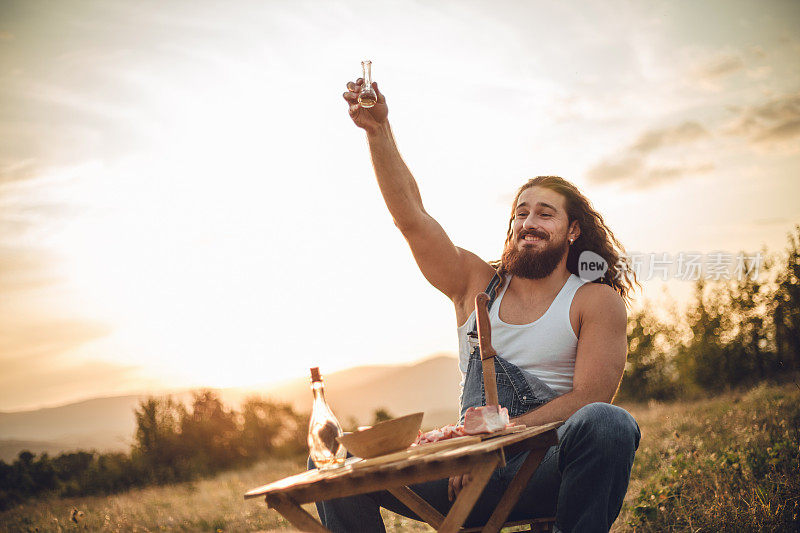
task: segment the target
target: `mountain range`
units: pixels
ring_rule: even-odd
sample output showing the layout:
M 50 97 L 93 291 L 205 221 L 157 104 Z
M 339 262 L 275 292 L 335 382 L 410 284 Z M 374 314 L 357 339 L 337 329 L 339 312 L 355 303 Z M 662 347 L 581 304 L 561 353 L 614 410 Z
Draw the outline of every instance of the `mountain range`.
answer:
M 324 375 L 326 397 L 335 414 L 346 427 L 371 423 L 376 409 L 384 409 L 394 416 L 424 411 L 423 429 L 439 426 L 457 421 L 460 374 L 457 367 L 457 357 L 440 354 L 416 363 L 401 365 L 375 365 L 355 367 Z M 133 394 L 89 399 L 60 406 L 17 412 L 0 412 L 0 460 L 10 462 L 23 450 L 39 453 L 55 454 L 69 450 L 127 451 L 132 443 L 135 427 L 134 412 L 140 401 L 151 394 Z M 297 412 L 308 412 L 312 404 L 308 378 L 299 378 L 266 388 L 238 388 L 214 389 L 228 407 L 237 408 L 246 397 L 256 395 L 292 405 Z M 181 402 L 190 403 L 192 390 L 161 391 L 155 395 L 170 395 Z

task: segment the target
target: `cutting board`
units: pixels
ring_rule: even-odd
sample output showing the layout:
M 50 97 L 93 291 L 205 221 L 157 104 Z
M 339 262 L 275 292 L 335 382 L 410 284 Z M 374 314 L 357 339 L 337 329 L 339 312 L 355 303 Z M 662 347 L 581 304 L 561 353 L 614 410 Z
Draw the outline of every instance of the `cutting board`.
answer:
M 517 432 L 526 429 L 526 425 L 516 425 L 491 433 L 457 437 L 436 442 L 410 447 L 405 450 L 373 458 L 353 462 L 347 465 L 354 469 L 364 468 L 365 467 L 386 464 L 411 458 L 419 455 L 423 455 L 444 450 L 481 442 L 488 439 Z

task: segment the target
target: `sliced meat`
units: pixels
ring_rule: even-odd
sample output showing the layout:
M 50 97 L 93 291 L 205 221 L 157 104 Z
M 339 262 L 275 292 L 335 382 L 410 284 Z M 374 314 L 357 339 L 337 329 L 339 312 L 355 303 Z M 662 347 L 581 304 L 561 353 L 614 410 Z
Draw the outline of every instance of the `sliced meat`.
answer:
M 424 433 L 420 431 L 415 443 L 416 445 L 435 442 L 465 435 L 463 432 L 463 427 L 450 424 L 439 429 L 435 429 Z
M 466 411 L 464 419 L 464 430 L 466 434 L 472 435 L 484 433 L 490 433 L 504 429 L 510 425 L 510 421 L 507 409 L 496 405 L 490 405 L 490 406 L 472 407 Z
M 470 407 L 465 414 L 465 425 L 449 425 L 423 433 L 419 431 L 418 436 L 412 446 L 420 445 L 463 436 L 490 433 L 504 429 L 511 425 L 507 409 L 503 407 L 494 406 Z

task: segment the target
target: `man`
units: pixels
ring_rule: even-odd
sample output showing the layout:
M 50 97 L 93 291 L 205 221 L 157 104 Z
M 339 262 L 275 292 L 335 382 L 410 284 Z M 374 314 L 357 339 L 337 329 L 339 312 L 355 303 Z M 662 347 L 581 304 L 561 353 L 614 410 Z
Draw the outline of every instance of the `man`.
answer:
M 640 435 L 638 425 L 626 411 L 610 404 L 620 383 L 627 355 L 625 301 L 632 286 L 619 243 L 578 189 L 561 178 L 548 176 L 532 179 L 520 189 L 513 204 L 503 256 L 496 266 L 453 244 L 441 227 L 424 209 L 416 182 L 399 154 L 389 124 L 385 97 L 373 83 L 379 101 L 369 109 L 361 107 L 357 99 L 364 80 L 348 83 L 345 96 L 353 123 L 365 130 L 379 187 L 396 225 L 406 239 L 424 277 L 453 302 L 459 327 L 460 367 L 463 373 L 461 411 L 484 402 L 479 351 L 470 345 L 470 334 L 474 334 L 474 298 L 485 290 L 491 297 L 490 317 L 494 347 L 498 353 L 496 366 L 500 404 L 509 408 L 513 422 L 533 426 L 560 420 L 567 421 L 558 431 L 560 444 L 550 448 L 509 519 L 557 515 L 556 527 L 562 531 L 608 531 L 621 508 Z M 333 531 L 383 531 L 379 505 L 412 517 L 416 516 L 387 492 L 326 501 L 318 505 L 322 521 Z M 519 454 L 494 473 L 466 524 L 479 525 L 486 521 L 527 454 Z M 444 514 L 469 478 L 461 476 L 411 487 Z M 576 275 L 580 253 L 587 250 L 598 254 L 609 268 L 596 283 L 587 283 Z

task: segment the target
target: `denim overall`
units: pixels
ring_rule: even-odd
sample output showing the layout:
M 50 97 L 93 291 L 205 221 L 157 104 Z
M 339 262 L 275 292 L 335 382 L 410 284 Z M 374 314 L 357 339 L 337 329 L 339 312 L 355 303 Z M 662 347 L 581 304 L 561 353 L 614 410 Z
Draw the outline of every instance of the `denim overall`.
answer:
M 511 418 L 519 416 L 550 401 L 558 394 L 536 376 L 510 363 L 498 355 L 494 359 L 498 398 L 500 406 L 507 408 Z M 464 415 L 468 408 L 486 405 L 482 363 L 477 331 L 477 316 L 468 337 L 471 351 L 461 397 L 460 416 L 459 424 L 463 424 Z M 487 308 L 491 309 L 497 295 L 496 289 L 501 279 L 496 273 L 485 290 L 489 298 Z

